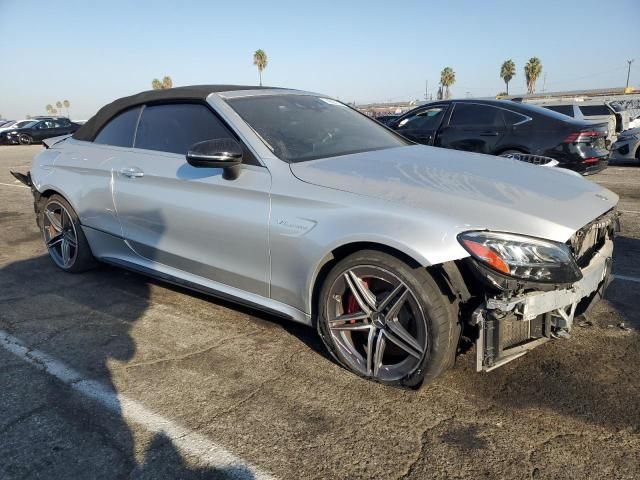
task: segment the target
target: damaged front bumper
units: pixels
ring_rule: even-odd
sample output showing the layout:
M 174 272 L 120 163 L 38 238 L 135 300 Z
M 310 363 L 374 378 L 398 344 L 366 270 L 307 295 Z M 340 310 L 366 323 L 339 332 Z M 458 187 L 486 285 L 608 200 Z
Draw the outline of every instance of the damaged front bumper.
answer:
M 507 299 L 490 298 L 473 313 L 473 321 L 479 328 L 479 334 L 476 346 L 476 371 L 491 371 L 525 354 L 529 351 L 556 336 L 570 331 L 577 308 L 586 303 L 586 310 L 602 297 L 610 281 L 613 249 L 613 241 L 610 237 L 593 256 L 588 265 L 582 269 L 583 278 L 569 288 L 542 292 L 536 291 L 514 296 Z

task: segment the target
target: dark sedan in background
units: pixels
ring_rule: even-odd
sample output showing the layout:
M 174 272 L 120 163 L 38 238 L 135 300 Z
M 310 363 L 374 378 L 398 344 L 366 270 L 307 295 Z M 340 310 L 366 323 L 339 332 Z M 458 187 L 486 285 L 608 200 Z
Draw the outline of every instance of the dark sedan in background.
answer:
M 586 174 L 596 173 L 607 167 L 609 154 L 605 144 L 607 124 L 596 124 L 571 118 L 565 115 L 532 105 L 498 100 L 469 100 L 438 101 L 420 106 L 389 122 L 387 126 L 413 141 L 428 145 L 495 155 L 520 153 L 544 156 L 557 160 L 562 167 Z
M 65 118 L 34 120 L 19 128 L 11 129 L 4 131 L 0 134 L 0 144 L 18 144 L 27 145 L 40 142 L 48 138 L 75 133 L 74 132 L 81 126 Z

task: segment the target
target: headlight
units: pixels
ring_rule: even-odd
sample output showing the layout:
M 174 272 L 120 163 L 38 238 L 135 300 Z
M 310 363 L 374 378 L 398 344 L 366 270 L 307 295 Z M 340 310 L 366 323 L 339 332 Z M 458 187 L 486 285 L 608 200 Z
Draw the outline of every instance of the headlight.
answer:
M 528 281 L 550 283 L 572 283 L 582 278 L 582 274 L 574 259 L 568 246 L 561 243 L 513 234 L 478 231 L 460 233 L 458 240 L 461 244 L 477 261 L 502 274 Z

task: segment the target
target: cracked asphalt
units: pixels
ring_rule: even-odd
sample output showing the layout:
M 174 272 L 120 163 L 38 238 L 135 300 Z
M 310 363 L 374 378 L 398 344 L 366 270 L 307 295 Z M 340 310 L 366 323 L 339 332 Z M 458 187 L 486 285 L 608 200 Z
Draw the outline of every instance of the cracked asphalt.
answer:
M 359 379 L 337 366 L 325 353 L 313 330 L 108 266 L 82 275 L 63 274 L 47 259 L 34 218 L 30 191 L 17 186 L 8 170 L 28 171 L 30 160 L 42 147 L 0 147 L 0 329 L 123 395 L 211 440 L 275 477 L 285 479 L 419 479 L 640 478 L 640 302 L 640 283 L 616 278 L 603 301 L 585 318 L 578 318 L 571 339 L 552 341 L 489 375 L 474 373 L 474 350 L 459 356 L 454 368 L 432 384 L 416 392 L 393 389 Z M 99 478 L 234 478 L 234 473 L 207 465 L 196 455 L 183 452 L 170 437 L 128 420 L 118 409 L 110 411 L 41 370 L 0 348 L 0 477 L 4 479 L 33 478 L 60 479 Z M 620 208 L 624 213 L 621 233 L 616 242 L 614 273 L 625 277 L 640 278 L 640 164 L 611 165 L 605 172 L 589 178 L 620 194 Z

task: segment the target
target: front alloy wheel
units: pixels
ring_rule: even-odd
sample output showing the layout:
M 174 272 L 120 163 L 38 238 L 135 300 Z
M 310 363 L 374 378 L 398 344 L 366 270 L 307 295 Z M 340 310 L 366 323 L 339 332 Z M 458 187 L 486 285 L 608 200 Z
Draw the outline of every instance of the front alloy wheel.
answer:
M 451 349 L 457 347 L 457 338 L 452 341 L 457 331 L 450 303 L 442 294 L 433 280 L 424 268 L 413 269 L 395 257 L 376 251 L 364 251 L 352 255 L 337 264 L 329 274 L 322 292 L 318 328 L 325 343 L 335 358 L 345 367 L 357 374 L 383 383 L 413 386 L 420 384 L 425 377 L 430 380 L 448 365 L 447 359 L 451 358 Z
M 420 364 L 427 345 L 427 326 L 424 314 L 411 290 L 393 273 L 375 266 L 368 265 L 350 268 L 334 281 L 326 309 L 330 335 L 342 358 L 349 367 L 362 375 L 385 381 L 398 380 L 414 372 Z

